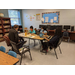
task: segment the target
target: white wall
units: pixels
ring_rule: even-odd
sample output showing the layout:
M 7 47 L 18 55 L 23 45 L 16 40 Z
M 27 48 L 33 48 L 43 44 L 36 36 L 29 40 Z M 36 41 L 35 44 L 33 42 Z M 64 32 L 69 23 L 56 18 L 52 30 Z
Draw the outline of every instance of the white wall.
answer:
M 28 27 L 29 28 L 32 24 L 34 27 L 35 28 L 39 28 L 39 24 L 43 24 L 41 23 L 41 19 L 40 21 L 36 21 L 36 16 L 33 20 L 32 18 L 32 21 L 29 21 L 31 20 L 26 17 L 28 14 L 28 18 L 31 14 L 31 16 L 35 15 L 39 13 L 41 14 L 41 18 L 42 17 L 42 13 L 45 12 L 51 12 L 60 11 L 60 13 L 59 24 L 57 25 L 74 25 L 75 27 L 75 9 L 23 9 L 22 12 L 23 21 L 23 25 L 24 27 Z
M 8 13 L 8 9 L 0 9 L 0 13 L 3 13 L 4 15 L 4 17 L 9 17 Z

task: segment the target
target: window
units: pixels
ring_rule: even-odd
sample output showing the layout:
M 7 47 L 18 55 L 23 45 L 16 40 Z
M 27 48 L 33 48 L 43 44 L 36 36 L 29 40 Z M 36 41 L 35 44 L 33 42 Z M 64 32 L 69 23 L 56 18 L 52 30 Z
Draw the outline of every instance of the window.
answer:
M 8 10 L 8 13 L 11 20 L 11 24 L 12 26 L 16 24 L 19 25 L 21 25 L 21 20 L 20 15 L 20 11 L 16 10 Z

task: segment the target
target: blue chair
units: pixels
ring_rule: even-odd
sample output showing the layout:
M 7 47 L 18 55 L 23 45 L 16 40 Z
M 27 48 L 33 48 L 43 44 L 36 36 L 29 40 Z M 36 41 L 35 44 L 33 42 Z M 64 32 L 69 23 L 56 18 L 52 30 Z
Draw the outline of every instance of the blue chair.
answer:
M 6 47 L 0 46 L 0 51 L 5 52 L 6 49 L 4 48 Z
M 17 56 L 16 52 L 12 51 L 9 51 L 8 54 L 16 58 Z M 14 65 L 16 65 L 15 63 Z
M 16 58 L 17 56 L 16 52 L 12 51 L 9 51 L 8 54 Z

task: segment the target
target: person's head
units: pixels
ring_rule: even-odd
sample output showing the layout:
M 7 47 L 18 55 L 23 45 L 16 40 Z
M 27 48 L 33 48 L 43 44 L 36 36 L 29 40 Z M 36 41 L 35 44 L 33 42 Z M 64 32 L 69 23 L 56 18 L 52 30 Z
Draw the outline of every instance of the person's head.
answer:
M 13 27 L 17 32 L 19 28 L 19 26 L 18 25 L 14 25 Z
M 30 26 L 30 30 L 33 31 L 33 26 Z
M 43 29 L 43 27 L 40 28 Z
M 62 28 L 61 27 L 57 27 L 55 33 L 55 35 L 61 36 L 62 34 Z
M 38 29 L 35 28 L 34 30 L 36 31 Z
M 46 27 L 43 27 L 44 30 L 46 30 Z

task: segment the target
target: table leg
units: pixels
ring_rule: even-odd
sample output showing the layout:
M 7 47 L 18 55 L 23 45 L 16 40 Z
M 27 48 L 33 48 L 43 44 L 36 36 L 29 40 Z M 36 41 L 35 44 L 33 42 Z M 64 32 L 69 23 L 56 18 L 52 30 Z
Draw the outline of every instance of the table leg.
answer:
M 42 43 L 40 41 L 40 52 L 42 49 Z
M 30 37 L 29 39 L 29 47 L 30 45 Z
M 34 47 L 35 45 L 35 39 L 34 41 Z

